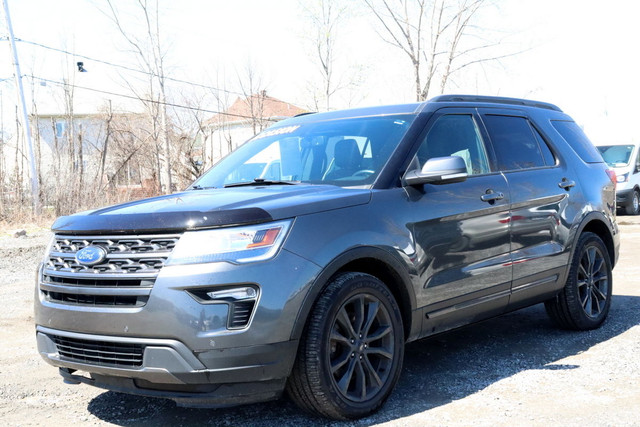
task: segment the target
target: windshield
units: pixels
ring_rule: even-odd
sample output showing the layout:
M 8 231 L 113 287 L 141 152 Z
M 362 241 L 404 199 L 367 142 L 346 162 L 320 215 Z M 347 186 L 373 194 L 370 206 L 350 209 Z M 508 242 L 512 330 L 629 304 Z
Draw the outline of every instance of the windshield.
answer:
M 597 147 L 606 163 L 612 167 L 620 167 L 627 166 L 629 163 L 631 154 L 633 150 L 634 146 L 632 145 L 615 145 L 611 146 L 601 146 Z
M 395 115 L 391 116 L 344 119 L 272 127 L 257 135 L 224 158 L 193 184 L 195 188 L 220 187 L 253 183 L 317 183 L 338 185 L 343 187 L 368 185 L 372 184 L 391 154 L 395 149 L 414 119 L 415 115 Z

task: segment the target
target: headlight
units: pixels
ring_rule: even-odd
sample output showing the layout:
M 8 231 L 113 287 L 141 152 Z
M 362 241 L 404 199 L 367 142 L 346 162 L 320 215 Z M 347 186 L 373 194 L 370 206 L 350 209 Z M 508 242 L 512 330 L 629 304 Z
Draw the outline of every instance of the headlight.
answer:
M 281 247 L 291 225 L 291 220 L 281 221 L 249 226 L 223 228 L 217 229 L 185 232 L 176 245 L 167 261 L 166 265 L 191 264 L 217 262 L 246 263 L 266 260 L 273 257 Z
M 627 182 L 629 174 L 627 173 L 623 174 L 621 174 L 616 176 L 617 180 L 618 183 L 622 183 Z
M 49 255 L 51 252 L 56 242 L 55 235 L 54 233 L 49 233 L 50 235 L 49 243 L 48 244 L 42 258 L 42 263 L 46 265 L 49 261 Z

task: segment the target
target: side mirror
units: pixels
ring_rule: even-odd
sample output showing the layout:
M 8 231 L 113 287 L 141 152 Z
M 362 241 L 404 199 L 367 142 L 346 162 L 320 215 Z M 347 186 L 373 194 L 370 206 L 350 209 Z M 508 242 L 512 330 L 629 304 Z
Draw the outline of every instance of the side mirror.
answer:
M 465 180 L 468 177 L 466 164 L 463 158 L 459 156 L 448 156 L 428 159 L 420 171 L 413 170 L 406 173 L 404 180 L 408 185 L 421 185 L 427 183 L 441 183 L 460 182 Z

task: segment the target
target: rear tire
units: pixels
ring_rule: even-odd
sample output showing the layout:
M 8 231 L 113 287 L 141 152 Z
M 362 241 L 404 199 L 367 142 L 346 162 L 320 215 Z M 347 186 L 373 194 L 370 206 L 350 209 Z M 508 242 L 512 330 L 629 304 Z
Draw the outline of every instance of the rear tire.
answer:
M 625 213 L 628 215 L 638 215 L 640 212 L 640 193 L 638 190 L 634 190 L 632 196 L 631 195 L 631 200 L 627 206 L 625 206 Z
M 355 419 L 371 414 L 381 407 L 391 393 L 400 375 L 404 350 L 404 335 L 400 310 L 391 292 L 381 281 L 371 275 L 360 273 L 343 273 L 334 278 L 316 301 L 304 330 L 294 367 L 287 384 L 287 391 L 294 402 L 303 409 L 317 415 L 338 420 Z
M 556 297 L 545 302 L 546 311 L 556 325 L 564 329 L 583 330 L 595 329 L 603 323 L 607 316 L 610 308 L 612 293 L 612 267 L 608 252 L 602 240 L 595 233 L 585 232 L 579 237 L 570 267 L 568 278 L 564 288 Z

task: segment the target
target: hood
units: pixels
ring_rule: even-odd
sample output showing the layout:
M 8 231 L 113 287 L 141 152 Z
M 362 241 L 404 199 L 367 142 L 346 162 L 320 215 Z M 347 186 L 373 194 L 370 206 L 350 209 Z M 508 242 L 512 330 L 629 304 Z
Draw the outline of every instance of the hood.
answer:
M 372 192 L 367 189 L 344 188 L 326 185 L 302 185 L 291 185 L 254 186 L 200 190 L 192 190 L 165 196 L 155 197 L 58 218 L 52 226 L 52 230 L 57 233 L 109 234 L 164 233 L 235 225 L 252 224 L 295 217 L 301 215 L 343 208 L 368 203 Z

